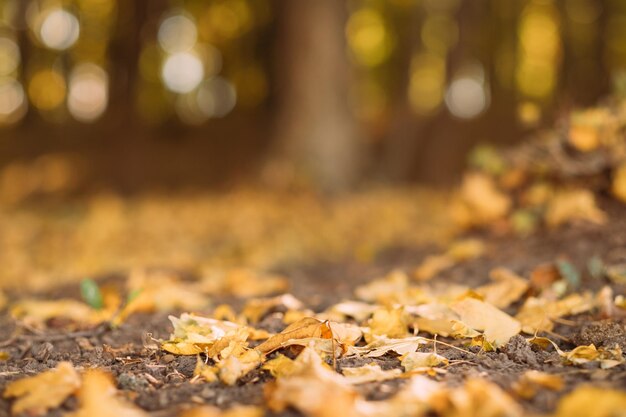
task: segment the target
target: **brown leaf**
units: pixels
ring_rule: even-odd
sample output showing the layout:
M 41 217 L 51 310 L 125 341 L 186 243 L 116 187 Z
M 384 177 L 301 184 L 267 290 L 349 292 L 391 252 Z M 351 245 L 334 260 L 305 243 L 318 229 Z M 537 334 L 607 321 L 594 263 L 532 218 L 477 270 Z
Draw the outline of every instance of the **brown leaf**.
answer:
M 266 341 L 255 348 L 258 351 L 264 354 L 267 354 L 282 347 L 286 341 L 295 339 L 314 338 L 332 339 L 332 331 L 329 326 L 328 322 L 323 322 L 314 318 L 308 317 L 292 324 L 286 328 L 280 333 L 271 337 Z
M 39 374 L 35 376 L 21 379 L 8 384 L 3 394 L 4 398 L 9 398 L 18 397 L 12 406 L 11 410 L 14 415 L 25 413 L 32 415 L 40 415 L 44 414 L 49 410 L 56 408 L 62 404 L 68 397 L 78 390 L 81 384 L 80 378 L 70 362 L 60 362 L 56 368 Z
M 66 417 L 108 417 L 112 416 L 129 417 L 149 417 L 147 413 L 137 407 L 132 403 L 118 397 L 116 388 L 110 375 L 100 370 L 94 369 L 86 372 L 83 376 L 83 383 L 77 395 L 79 404 L 78 410 L 67 414 Z
M 487 341 L 494 344 L 496 348 L 506 344 L 510 338 L 518 334 L 521 330 L 521 326 L 520 322 L 497 308 L 488 303 L 472 298 L 466 298 L 451 305 L 452 310 L 459 314 L 461 321 L 468 326 L 473 329 L 484 331 L 484 335 Z

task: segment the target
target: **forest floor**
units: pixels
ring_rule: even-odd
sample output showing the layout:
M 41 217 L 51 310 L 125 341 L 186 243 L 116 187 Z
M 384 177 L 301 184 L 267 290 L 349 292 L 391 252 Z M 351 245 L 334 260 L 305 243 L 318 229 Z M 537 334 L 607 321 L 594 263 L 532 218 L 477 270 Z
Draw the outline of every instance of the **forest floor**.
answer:
M 572 115 L 566 135 L 561 128 L 505 154 L 484 148 L 476 152 L 460 187 L 452 193 L 410 189 L 378 189 L 328 199 L 306 192 L 280 194 L 251 189 L 221 194 L 127 197 L 101 193 L 82 200 L 42 203 L 39 196 L 24 196 L 19 185 L 0 192 L 0 290 L 0 416 L 163 416 L 198 417 L 268 416 L 353 417 L 414 416 L 461 417 L 573 416 L 616 417 L 626 413 L 626 158 L 626 101 Z
M 209 383 L 198 378 L 196 355 L 176 355 L 162 349 L 155 340 L 168 340 L 173 328 L 167 314 L 179 314 L 184 311 L 139 312 L 113 328 L 105 322 L 92 326 L 71 327 L 66 318 L 47 318 L 44 328 L 12 317 L 6 309 L 0 317 L 0 348 L 6 356 L 0 364 L 0 385 L 3 391 L 9 382 L 51 370 L 63 361 L 69 361 L 78 370 L 100 368 L 112 374 L 117 388 L 125 398 L 155 416 L 174 416 L 194 406 L 208 404 L 227 409 L 238 404 L 260 406 L 267 404 L 265 385 L 274 378 L 268 370 L 256 367 L 230 385 L 218 380 Z M 467 347 L 467 339 L 439 338 L 448 343 L 436 345 L 436 353 L 447 359 L 441 372 L 422 372 L 450 389 L 462 387 L 467 379 L 478 378 L 495 383 L 512 402 L 504 404 L 505 410 L 494 411 L 483 402 L 494 401 L 499 394 L 486 391 L 486 397 L 471 400 L 477 416 L 554 413 L 561 399 L 576 388 L 588 384 L 594 387 L 625 390 L 626 386 L 626 366 L 623 362 L 605 370 L 597 360 L 582 361 L 578 364 L 565 363 L 556 351 L 540 349 L 526 341 L 532 335 L 515 335 L 496 351 L 487 351 L 482 346 Z M 489 275 L 493 269 L 504 267 L 523 277 L 529 277 L 540 267 L 565 261 L 582 274 L 576 292 L 597 291 L 608 285 L 617 294 L 624 294 L 625 287 L 603 277 L 593 276 L 587 271 L 591 260 L 600 258 L 605 265 L 626 263 L 626 207 L 606 198 L 600 205 L 611 220 L 603 224 L 581 223 L 538 232 L 526 237 L 496 235 L 485 233 L 473 236 L 485 244 L 483 253 L 449 268 L 435 279 L 438 285 L 477 288 L 490 282 Z M 273 272 L 288 277 L 289 292 L 303 302 L 299 310 L 312 309 L 312 314 L 323 312 L 340 301 L 355 299 L 354 289 L 395 270 L 413 271 L 422 264 L 425 258 L 440 251 L 435 244 L 387 248 L 368 261 L 345 259 L 308 264 L 301 262 L 276 268 Z M 605 309 L 595 308 L 579 314 L 569 314 L 548 333 L 564 352 L 579 346 L 594 344 L 599 349 L 626 348 L 625 314 L 607 317 Z M 351 386 L 358 397 L 367 402 L 390 402 L 412 379 L 399 372 L 394 378 L 381 377 Z M 337 372 L 374 363 L 384 371 L 402 368 L 400 354 L 390 351 L 375 358 L 357 355 L 338 357 L 335 364 Z M 262 313 L 254 327 L 277 333 L 287 327 L 283 320 L 288 307 L 277 305 Z M 67 283 L 35 294 L 40 300 L 81 299 L 78 284 Z M 247 298 L 224 294 L 211 297 L 211 307 L 194 311 L 209 317 L 221 303 L 228 305 L 236 312 L 241 312 Z M 299 406 L 295 399 L 282 411 L 267 411 L 268 415 L 340 415 Z M 522 392 L 520 385 L 528 371 L 539 371 L 559 378 L 554 386 L 540 380 L 527 383 L 530 394 Z M 68 396 L 56 407 L 43 411 L 47 415 L 62 415 L 80 406 L 75 396 Z M 97 281 L 123 290 L 126 277 L 112 275 Z M 33 295 L 12 288 L 6 291 L 10 301 Z M 0 399 L 0 415 L 9 415 L 13 399 Z M 184 282 L 198 282 L 192 273 L 173 271 Z M 414 350 L 432 353 L 433 345 L 421 345 Z M 518 309 L 521 301 L 517 301 L 504 311 L 513 313 Z M 317 396 L 320 391 L 310 386 L 310 393 L 304 395 Z M 448 409 L 440 409 L 440 415 L 455 415 Z M 316 402 L 332 401 L 332 398 L 310 398 Z M 241 416 L 258 409 L 240 409 Z M 433 337 L 429 333 L 420 331 L 416 336 Z M 295 352 L 282 352 L 293 358 Z

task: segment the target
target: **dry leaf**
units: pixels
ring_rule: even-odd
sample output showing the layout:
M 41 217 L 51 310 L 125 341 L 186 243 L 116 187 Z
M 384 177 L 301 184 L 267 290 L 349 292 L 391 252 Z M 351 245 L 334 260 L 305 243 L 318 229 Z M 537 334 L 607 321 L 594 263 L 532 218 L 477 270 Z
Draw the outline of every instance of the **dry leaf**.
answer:
M 408 315 L 401 306 L 400 308 L 382 308 L 374 312 L 373 317 L 368 321 L 369 328 L 365 332 L 365 338 L 368 343 L 374 340 L 374 336 L 384 336 L 390 338 L 402 338 L 409 335 L 408 329 L 408 325 L 410 321 Z
M 420 281 L 426 281 L 431 279 L 440 273 L 450 268 L 456 264 L 456 261 L 451 257 L 446 254 L 442 254 L 438 255 L 433 255 L 426 257 L 414 272 L 415 278 Z
M 431 368 L 440 365 L 446 365 L 449 363 L 448 359 L 433 352 L 410 352 L 402 356 L 401 366 L 405 369 L 405 372 L 410 372 L 426 368 Z
M 515 318 L 522 323 L 522 331 L 528 334 L 535 334 L 540 331 L 550 331 L 553 327 L 553 320 L 569 315 L 577 314 L 588 311 L 593 308 L 595 304 L 592 297 L 588 294 L 572 294 L 558 301 L 552 301 L 541 298 L 529 297 L 519 311 Z
M 140 268 L 132 272 L 128 279 L 127 286 L 129 293 L 137 294 L 122 310 L 115 319 L 113 324 L 117 325 L 124 321 L 132 314 L 139 312 L 169 311 L 176 310 L 198 310 L 208 305 L 208 299 L 201 291 L 200 284 L 193 282 L 184 282 L 176 275 L 159 271 L 147 271 Z
M 379 357 L 389 352 L 394 352 L 399 355 L 403 355 L 417 350 L 420 345 L 428 344 L 429 340 L 422 337 L 416 337 L 409 337 L 401 339 L 392 339 L 384 337 L 379 337 L 371 343 L 362 347 L 352 347 L 351 352 L 367 357 Z
M 222 360 L 217 363 L 218 373 L 219 379 L 227 385 L 234 385 L 238 379 L 245 375 L 256 368 L 261 364 L 263 357 L 261 353 L 254 349 L 250 349 L 236 355 L 231 355 Z
M 215 366 L 211 366 L 204 362 L 198 354 L 196 365 L 194 369 L 194 379 L 201 379 L 207 382 L 214 382 L 218 380 L 218 368 Z
M 558 375 L 549 374 L 544 372 L 533 370 L 529 370 L 524 372 L 517 382 L 514 384 L 513 389 L 518 396 L 525 399 L 531 399 L 537 394 L 538 390 L 545 388 L 554 391 L 560 391 L 564 388 L 565 383 L 562 377 Z
M 463 386 L 450 390 L 441 391 L 432 395 L 429 400 L 431 407 L 435 410 L 437 415 L 449 417 L 520 417 L 524 414 L 521 406 L 516 402 L 504 391 L 495 384 L 484 379 L 474 377 L 466 380 Z
M 589 386 L 581 386 L 565 396 L 559 402 L 554 417 L 611 417 L 624 416 L 624 410 L 626 410 L 626 392 L 604 388 L 600 388 Z
M 210 294 L 225 294 L 243 298 L 251 297 L 266 296 L 286 291 L 289 285 L 288 280 L 284 277 L 276 275 L 264 274 L 248 269 L 233 269 L 228 271 L 218 270 L 205 271 L 205 275 L 201 284 L 204 292 Z
M 303 304 L 291 294 L 284 294 L 282 295 L 265 299 L 253 299 L 248 301 L 242 311 L 242 315 L 249 321 L 247 322 L 255 323 L 259 322 L 262 318 L 274 309 L 279 307 L 283 307 L 289 310 L 298 310 L 303 308 Z
M 473 298 L 466 298 L 451 305 L 451 309 L 459 315 L 462 322 L 470 328 L 483 331 L 486 339 L 489 343 L 493 343 L 496 347 L 500 347 L 508 343 L 509 339 L 519 333 L 521 329 L 520 322 L 492 305 Z
M 358 395 L 347 382 L 345 378 L 327 367 L 319 356 L 313 349 L 305 348 L 295 361 L 296 370 L 288 376 L 281 378 L 277 378 L 275 382 L 267 385 L 266 390 L 266 397 L 268 406 L 272 411 L 280 412 L 290 406 L 296 409 L 305 415 L 312 417 L 333 417 L 337 416 L 354 417 L 358 416 L 355 406 Z
M 614 196 L 626 204 L 626 163 L 621 165 L 614 171 L 613 176 L 611 190 Z
M 395 301 L 397 295 L 406 292 L 409 287 L 409 277 L 402 271 L 398 270 L 394 270 L 381 279 L 374 280 L 362 286 L 358 287 L 355 291 L 356 296 L 360 299 L 366 301 L 384 303 L 390 301 Z
M 44 300 L 27 299 L 16 302 L 11 308 L 11 315 L 16 319 L 21 320 L 32 326 L 42 326 L 48 319 L 57 318 L 67 319 L 80 324 L 96 324 L 100 319 L 97 314 L 96 310 L 92 309 L 89 305 L 79 301 L 71 299 L 62 299 L 50 301 Z
M 284 377 L 289 375 L 293 373 L 297 368 L 294 361 L 286 356 L 279 353 L 276 357 L 267 361 L 263 364 L 262 369 L 269 371 L 272 376 L 277 377 Z
M 202 406 L 187 410 L 180 414 L 179 417 L 261 417 L 265 415 L 265 410 L 259 407 L 251 406 L 245 406 L 237 405 L 225 410 L 221 410 L 218 408 L 210 406 Z
M 353 318 L 360 323 L 368 318 L 380 307 L 375 305 L 356 301 L 343 301 L 332 306 L 326 310 L 325 314 L 334 317 L 338 317 L 338 320 L 345 320 L 346 316 Z
M 597 207 L 593 193 L 591 191 L 583 189 L 575 189 L 573 190 L 566 190 L 558 192 L 549 200 L 545 216 L 546 224 L 551 227 L 555 227 L 572 221 L 583 220 L 598 224 L 602 224 L 606 222 L 607 218 L 606 214 Z
M 511 206 L 511 200 L 507 195 L 498 190 L 493 179 L 486 174 L 478 173 L 470 173 L 465 175 L 460 191 L 459 200 L 452 206 L 452 217 L 460 226 L 468 226 L 488 224 L 503 218 L 508 212 Z
M 314 318 L 308 317 L 290 325 L 280 333 L 271 337 L 266 341 L 255 348 L 258 351 L 264 354 L 267 354 L 284 346 L 286 342 L 295 339 L 315 338 L 332 339 L 332 331 L 329 326 L 328 322 L 323 322 Z
M 194 355 L 206 351 L 216 342 L 228 334 L 235 334 L 242 326 L 231 322 L 198 316 L 186 313 L 183 313 L 179 318 L 172 316 L 168 317 L 174 326 L 174 333 L 171 335 L 170 340 L 162 343 L 162 348 L 167 351 L 175 354 L 184 355 Z
M 447 337 L 453 333 L 453 322 L 459 320 L 459 316 L 446 305 L 439 303 L 429 303 L 416 306 L 407 307 L 407 311 L 411 313 L 420 316 L 413 320 L 413 326 L 419 330 L 434 334 L 442 335 Z
M 66 414 L 65 417 L 109 417 L 113 416 L 122 417 L 148 417 L 148 414 L 131 403 L 122 399 L 117 397 L 117 391 L 110 375 L 102 371 L 94 369 L 86 372 L 83 376 L 83 382 L 77 395 L 78 399 L 79 407 L 77 411 Z
M 16 415 L 24 413 L 31 415 L 40 415 L 44 414 L 49 410 L 56 408 L 62 404 L 66 399 L 80 388 L 81 382 L 80 377 L 70 362 L 60 362 L 57 367 L 49 371 L 44 372 L 32 377 L 28 377 L 9 383 L 3 393 L 3 398 L 10 398 L 17 397 L 11 408 L 12 414 Z
M 519 299 L 528 289 L 528 281 L 505 268 L 496 268 L 489 273 L 493 283 L 476 288 L 475 292 L 481 296 L 487 302 L 501 309 L 506 308 Z
M 349 384 L 360 384 L 370 382 L 378 382 L 398 378 L 403 372 L 399 369 L 382 370 L 380 366 L 375 363 L 371 363 L 360 367 L 355 367 L 343 368 L 342 372 Z

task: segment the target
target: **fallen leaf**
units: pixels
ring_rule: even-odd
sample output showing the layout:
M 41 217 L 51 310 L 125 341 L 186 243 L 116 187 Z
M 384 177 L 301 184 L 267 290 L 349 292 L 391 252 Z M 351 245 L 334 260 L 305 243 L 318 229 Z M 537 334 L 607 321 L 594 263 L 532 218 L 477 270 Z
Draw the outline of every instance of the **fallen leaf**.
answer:
M 230 333 L 235 334 L 242 326 L 238 324 L 226 321 L 203 317 L 186 313 L 183 313 L 179 318 L 172 316 L 168 316 L 174 327 L 174 331 L 169 340 L 162 343 L 162 348 L 167 351 L 175 354 L 184 355 L 194 355 L 208 350 L 212 345 L 225 336 Z
M 527 280 L 517 275 L 511 271 L 505 268 L 496 268 L 489 273 L 493 283 L 476 288 L 475 292 L 481 296 L 487 302 L 501 309 L 506 308 L 519 299 L 528 289 L 529 285 Z
M 368 329 L 364 332 L 366 341 L 369 343 L 373 340 L 375 336 L 385 336 L 389 338 L 402 338 L 409 335 L 408 329 L 409 317 L 402 307 L 397 308 L 382 308 L 374 312 L 373 316 L 368 323 Z
M 343 368 L 342 372 L 349 384 L 359 384 L 371 382 L 379 382 L 398 378 L 403 372 L 399 369 L 382 370 L 378 364 L 374 363 L 370 363 L 360 367 L 351 367 Z
M 519 333 L 521 329 L 520 322 L 497 308 L 488 303 L 472 298 L 466 298 L 454 303 L 449 307 L 460 316 L 460 321 L 469 327 L 474 329 L 483 331 L 485 337 L 488 342 L 493 343 L 496 347 L 500 347 L 508 343 L 509 339 Z
M 511 206 L 511 201 L 509 197 L 498 189 L 493 179 L 488 175 L 481 173 L 469 173 L 464 176 L 460 191 L 458 200 L 452 205 L 452 216 L 456 223 L 465 227 L 488 224 L 503 218 L 508 212 Z
M 401 365 L 405 370 L 406 373 L 425 368 L 430 368 L 442 365 L 446 365 L 449 363 L 448 359 L 433 352 L 410 352 L 402 356 Z
M 456 261 L 451 257 L 446 254 L 441 254 L 439 255 L 435 255 L 427 256 L 417 268 L 414 272 L 415 278 L 419 281 L 426 281 L 431 279 L 440 273 L 450 268 L 456 264 Z
M 282 307 L 288 310 L 297 310 L 303 308 L 303 304 L 291 294 L 284 294 L 276 297 L 261 299 L 250 299 L 245 305 L 242 311 L 242 315 L 251 323 L 257 323 L 266 315 L 273 310 L 277 308 Z
M 580 386 L 570 393 L 561 398 L 554 413 L 553 417 L 610 417 L 623 416 L 626 409 L 626 393 L 617 390 L 588 386 Z
M 286 356 L 279 353 L 276 357 L 267 361 L 262 365 L 262 369 L 269 371 L 273 377 L 284 377 L 289 375 L 293 373 L 297 368 L 294 361 Z
M 367 345 L 362 347 L 352 347 L 351 352 L 367 357 L 379 357 L 384 355 L 389 352 L 393 352 L 399 355 L 403 355 L 417 350 L 419 346 L 430 343 L 429 340 L 422 337 L 415 336 L 401 339 L 392 339 L 384 337 L 379 337 Z
M 35 376 L 25 378 L 9 383 L 3 393 L 3 398 L 17 398 L 11 408 L 12 414 L 16 415 L 24 413 L 31 415 L 43 415 L 49 410 L 59 407 L 66 399 L 80 388 L 81 384 L 80 377 L 70 362 L 61 362 L 53 369 L 39 374 Z
M 454 331 L 453 326 L 454 322 L 459 320 L 458 314 L 451 310 L 449 306 L 441 303 L 428 303 L 417 306 L 412 306 L 406 307 L 408 312 L 420 316 L 413 319 L 413 326 L 420 331 L 424 331 L 435 335 L 450 336 Z
M 620 200 L 624 203 L 626 203 L 626 163 L 623 163 L 614 171 L 613 176 L 611 190 L 614 196 Z
M 577 314 L 588 311 L 594 307 L 595 303 L 592 297 L 588 294 L 572 294 L 562 299 L 555 301 L 548 300 L 541 298 L 529 297 L 520 309 L 515 317 L 522 325 L 522 332 L 529 334 L 535 334 L 540 331 L 550 331 L 553 327 L 553 320 L 569 315 Z
M 259 407 L 253 406 L 248 406 L 236 405 L 226 410 L 222 410 L 215 407 L 205 405 L 187 410 L 181 413 L 178 417 L 262 417 L 266 411 Z
M 234 385 L 238 379 L 255 369 L 261 364 L 263 357 L 261 353 L 254 349 L 250 349 L 235 355 L 230 355 L 217 363 L 218 373 L 219 379 L 227 385 Z
M 535 370 L 527 370 L 520 377 L 517 382 L 513 385 L 513 389 L 516 394 L 522 398 L 527 399 L 533 398 L 539 390 L 545 388 L 554 391 L 560 391 L 565 387 L 565 382 L 561 376 Z
M 223 270 L 212 270 L 206 271 L 201 283 L 202 289 L 205 293 L 212 294 L 224 294 L 242 298 L 264 296 L 270 295 L 286 291 L 289 286 L 288 280 L 283 276 L 261 273 L 248 269 L 239 268 L 241 269 Z
M 332 331 L 329 326 L 328 322 L 323 322 L 314 318 L 308 317 L 290 325 L 280 333 L 271 337 L 266 341 L 255 348 L 258 351 L 264 354 L 267 354 L 284 346 L 284 343 L 290 340 L 294 339 L 315 338 L 332 339 Z
M 338 374 L 326 366 L 319 355 L 313 349 L 305 348 L 295 360 L 295 370 L 288 376 L 276 379 L 273 383 L 268 384 L 265 391 L 268 408 L 275 412 L 280 412 L 291 406 L 305 415 L 312 417 L 333 417 L 338 416 L 355 417 L 360 416 L 355 407 L 358 395 L 343 376 Z
M 32 326 L 38 327 L 43 325 L 47 321 L 53 318 L 60 318 L 70 320 L 76 323 L 88 325 L 97 324 L 100 318 L 96 311 L 83 302 L 71 299 L 45 300 L 27 299 L 16 302 L 10 309 L 11 314 L 15 319 L 23 321 Z
M 339 321 L 349 317 L 353 318 L 360 323 L 368 318 L 380 307 L 376 305 L 355 301 L 343 301 L 330 307 L 325 313 L 332 316 L 339 315 Z
M 198 355 L 196 365 L 193 374 L 195 379 L 201 379 L 207 382 L 214 382 L 218 380 L 218 367 L 209 365 Z
M 546 210 L 545 216 L 546 224 L 551 227 L 555 227 L 565 223 L 581 220 L 598 224 L 602 224 L 606 222 L 607 218 L 606 214 L 596 206 L 595 197 L 591 191 L 583 189 L 575 189 L 571 190 L 563 190 L 556 193 L 549 201 Z
M 397 294 L 405 293 L 409 287 L 409 279 L 405 272 L 398 270 L 393 270 L 383 278 L 372 281 L 366 284 L 356 288 L 355 293 L 358 298 L 365 301 L 383 303 L 391 301 L 396 301 Z
M 112 416 L 129 417 L 148 417 L 148 414 L 130 402 L 118 397 L 116 388 L 110 375 L 100 370 L 94 369 L 85 372 L 83 376 L 83 382 L 77 394 L 79 406 L 77 410 L 66 414 L 65 417 L 108 417 Z

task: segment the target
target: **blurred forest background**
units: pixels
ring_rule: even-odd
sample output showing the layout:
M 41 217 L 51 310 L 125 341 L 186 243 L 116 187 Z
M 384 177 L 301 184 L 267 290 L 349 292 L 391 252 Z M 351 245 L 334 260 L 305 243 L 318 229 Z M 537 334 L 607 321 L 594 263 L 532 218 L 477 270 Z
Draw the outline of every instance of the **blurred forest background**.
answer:
M 281 186 L 305 181 L 338 190 L 366 181 L 447 183 L 455 179 L 463 166 L 468 151 L 478 143 L 509 144 L 517 142 L 534 129 L 551 125 L 575 108 L 595 103 L 606 94 L 626 91 L 626 1 L 620 0 L 325 0 L 0 0 L 0 199 L 17 200 L 34 193 L 73 192 L 108 187 L 127 192 L 156 187 L 173 188 L 217 186 L 250 179 Z

